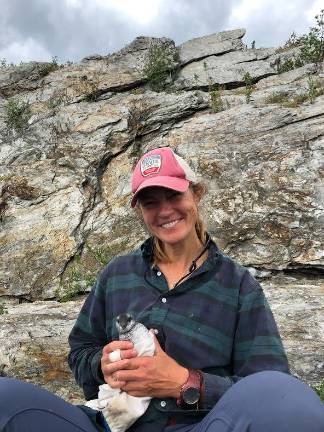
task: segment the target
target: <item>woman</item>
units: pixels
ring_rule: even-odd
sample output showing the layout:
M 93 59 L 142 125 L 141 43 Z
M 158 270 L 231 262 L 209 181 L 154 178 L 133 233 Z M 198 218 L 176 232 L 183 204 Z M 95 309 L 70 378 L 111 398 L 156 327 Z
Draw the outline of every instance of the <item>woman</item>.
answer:
M 132 396 L 151 396 L 152 400 L 146 412 L 129 428 L 128 432 L 158 432 L 162 431 L 197 432 L 209 431 L 222 432 L 269 431 L 318 432 L 324 430 L 324 409 L 320 400 L 312 390 L 288 374 L 288 364 L 274 320 L 261 288 L 248 271 L 220 252 L 206 232 L 199 216 L 198 207 L 204 191 L 189 166 L 169 148 L 158 148 L 147 153 L 137 162 L 132 181 L 132 207 L 138 207 L 151 236 L 141 247 L 130 254 L 116 258 L 103 270 L 85 303 L 69 338 L 70 345 L 69 364 L 87 399 L 97 398 L 98 386 L 106 382 L 113 388 L 120 388 Z M 75 407 L 38 388 L 12 380 L 4 380 L 4 387 L 10 395 L 20 395 L 13 410 L 0 388 L 0 430 L 7 432 L 27 430 L 50 432 L 56 430 L 63 432 L 109 430 L 100 413 L 85 407 Z M 130 342 L 118 340 L 115 328 L 116 317 L 128 312 L 147 327 L 156 329 L 155 355 L 151 357 L 139 357 Z M 113 363 L 111 353 L 117 351 L 121 358 Z

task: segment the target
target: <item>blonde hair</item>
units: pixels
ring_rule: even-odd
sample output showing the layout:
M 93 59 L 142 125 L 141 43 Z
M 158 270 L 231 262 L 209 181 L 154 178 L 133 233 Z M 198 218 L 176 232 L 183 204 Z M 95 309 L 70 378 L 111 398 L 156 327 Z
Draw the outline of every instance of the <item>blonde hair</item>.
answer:
M 169 260 L 164 250 L 163 246 L 163 242 L 159 239 L 153 235 L 153 246 L 154 262 L 168 262 Z M 207 239 L 207 235 L 206 226 L 204 222 L 201 218 L 198 211 L 197 220 L 195 226 L 196 231 L 199 241 L 204 245 Z M 189 188 L 193 193 L 201 199 L 206 193 L 207 189 L 205 184 L 201 182 L 197 183 L 190 183 Z

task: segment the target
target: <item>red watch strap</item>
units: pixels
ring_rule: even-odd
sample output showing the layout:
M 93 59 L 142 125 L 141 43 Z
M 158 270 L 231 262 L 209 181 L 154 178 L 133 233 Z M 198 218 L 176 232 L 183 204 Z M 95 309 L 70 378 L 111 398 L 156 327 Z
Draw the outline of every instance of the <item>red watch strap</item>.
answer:
M 176 402 L 179 407 L 184 406 L 186 405 L 184 400 L 183 399 L 182 395 L 185 390 L 191 387 L 193 387 L 199 389 L 201 396 L 203 380 L 202 374 L 200 370 L 191 369 L 187 369 L 189 373 L 187 381 L 182 385 L 179 398 L 177 398 Z

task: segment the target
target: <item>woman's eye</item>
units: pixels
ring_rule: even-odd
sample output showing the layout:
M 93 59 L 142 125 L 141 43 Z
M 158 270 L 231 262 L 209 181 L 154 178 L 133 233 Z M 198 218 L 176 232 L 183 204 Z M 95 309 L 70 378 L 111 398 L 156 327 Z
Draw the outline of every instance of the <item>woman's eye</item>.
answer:
M 172 193 L 169 197 L 169 199 L 176 199 L 180 198 L 182 194 L 179 192 L 174 192 L 176 193 Z
M 143 203 L 142 201 L 142 206 L 145 207 L 151 207 L 155 205 L 155 201 L 144 201 Z

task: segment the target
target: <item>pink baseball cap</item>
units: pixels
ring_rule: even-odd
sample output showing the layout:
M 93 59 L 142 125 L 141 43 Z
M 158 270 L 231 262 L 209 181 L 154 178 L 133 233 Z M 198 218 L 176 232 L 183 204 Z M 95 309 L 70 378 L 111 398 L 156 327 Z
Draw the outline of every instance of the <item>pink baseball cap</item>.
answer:
M 188 188 L 190 182 L 197 182 L 196 176 L 184 159 L 174 153 L 172 149 L 168 147 L 162 147 L 150 151 L 143 155 L 137 163 L 132 178 L 132 189 L 133 197 L 130 205 L 135 208 L 137 201 L 138 193 L 145 188 L 156 186 L 163 187 L 181 192 L 185 192 Z

